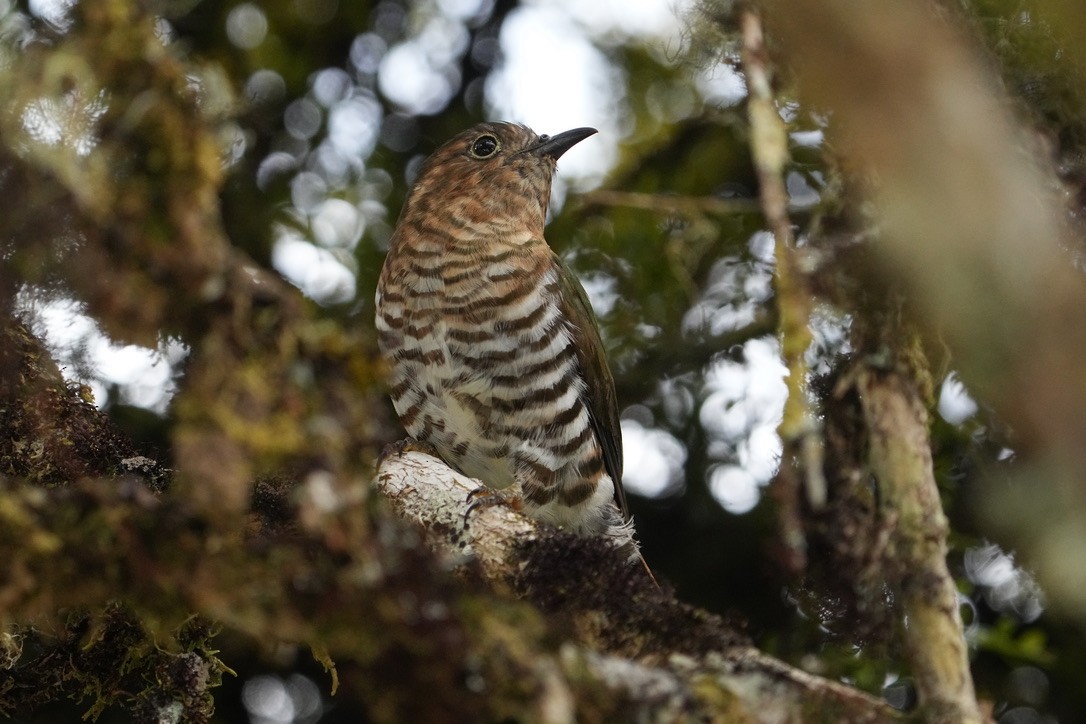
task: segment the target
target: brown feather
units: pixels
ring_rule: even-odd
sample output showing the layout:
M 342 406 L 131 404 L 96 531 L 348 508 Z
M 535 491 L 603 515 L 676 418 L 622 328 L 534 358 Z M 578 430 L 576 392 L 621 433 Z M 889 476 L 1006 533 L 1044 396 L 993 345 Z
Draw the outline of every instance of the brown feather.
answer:
M 606 360 L 604 347 L 596 318 L 586 293 L 574 274 L 557 255 L 553 255 L 561 285 L 561 309 L 570 326 L 581 374 L 587 385 L 585 404 L 588 409 L 592 427 L 603 451 L 605 469 L 614 483 L 615 500 L 625 520 L 629 520 L 629 510 L 622 482 L 623 455 L 618 403 L 614 380 Z

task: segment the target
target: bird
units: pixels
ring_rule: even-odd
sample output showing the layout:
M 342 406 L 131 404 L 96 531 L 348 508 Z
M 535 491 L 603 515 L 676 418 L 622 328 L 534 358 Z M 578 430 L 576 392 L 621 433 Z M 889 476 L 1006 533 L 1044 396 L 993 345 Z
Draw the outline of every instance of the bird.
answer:
M 480 482 L 532 518 L 584 536 L 601 536 L 633 560 L 641 560 L 622 483 L 622 441 L 616 390 L 595 316 L 583 286 L 543 237 L 557 161 L 569 149 L 598 131 L 584 126 L 551 136 L 538 135 L 525 125 L 500 121 L 477 124 L 448 140 L 423 162 L 406 197 L 381 271 L 375 297 L 377 342 L 389 369 L 389 387 L 394 408 L 411 438 L 432 448 L 452 468 Z

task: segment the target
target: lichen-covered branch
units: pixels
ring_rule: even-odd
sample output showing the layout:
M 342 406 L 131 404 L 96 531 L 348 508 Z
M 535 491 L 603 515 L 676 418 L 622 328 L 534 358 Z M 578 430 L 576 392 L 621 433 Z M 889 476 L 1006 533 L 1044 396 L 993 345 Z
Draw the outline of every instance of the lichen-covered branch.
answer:
M 982 722 L 972 680 L 968 647 L 960 615 L 957 586 L 947 564 L 948 524 L 934 475 L 927 408 L 930 400 L 925 363 L 917 347 L 901 343 L 903 339 L 915 339 L 915 334 L 878 314 L 869 311 L 852 326 L 857 358 L 843 365 L 825 392 L 825 424 L 830 498 L 824 511 L 810 517 L 810 534 L 819 583 L 842 605 L 841 617 L 858 619 L 852 635 L 874 649 L 890 640 L 895 651 L 900 649 L 913 677 L 925 722 Z
M 578 637 L 564 646 L 560 658 L 566 676 L 589 678 L 637 708 L 640 716 L 655 720 L 706 719 L 741 722 L 796 721 L 829 722 L 893 721 L 899 717 L 884 703 L 854 689 L 801 672 L 752 648 L 715 616 L 677 602 L 669 592 L 658 589 L 638 566 L 631 566 L 605 544 L 541 526 L 503 504 L 472 511 L 465 526 L 468 493 L 479 484 L 451 470 L 442 461 L 416 450 L 385 456 L 376 483 L 398 512 L 425 530 L 430 544 L 444 555 L 480 572 L 491 584 L 512 592 L 552 614 L 569 620 Z
M 879 515 L 891 524 L 885 570 L 900 599 L 901 613 L 907 621 L 902 630 L 906 655 L 914 676 L 926 720 L 935 724 L 980 723 L 982 719 L 975 695 L 955 582 L 946 565 L 948 525 L 933 472 L 927 410 L 915 384 L 895 371 L 876 370 L 869 366 L 858 369 L 856 383 L 868 433 L 868 464 L 877 481 L 881 501 Z

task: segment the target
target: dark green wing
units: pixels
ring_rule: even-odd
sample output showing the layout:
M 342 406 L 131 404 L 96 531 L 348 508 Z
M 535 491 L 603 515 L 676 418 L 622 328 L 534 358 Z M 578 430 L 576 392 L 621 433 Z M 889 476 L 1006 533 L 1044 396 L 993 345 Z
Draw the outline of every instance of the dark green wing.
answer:
M 615 499 L 625 520 L 629 520 L 629 511 L 622 483 L 622 469 L 623 463 L 621 433 L 618 404 L 614 380 L 608 365 L 597 322 L 586 293 L 576 277 L 558 256 L 554 255 L 561 287 L 561 308 L 566 319 L 570 320 L 576 355 L 587 386 L 587 404 L 590 420 L 603 451 L 604 465 L 615 486 Z

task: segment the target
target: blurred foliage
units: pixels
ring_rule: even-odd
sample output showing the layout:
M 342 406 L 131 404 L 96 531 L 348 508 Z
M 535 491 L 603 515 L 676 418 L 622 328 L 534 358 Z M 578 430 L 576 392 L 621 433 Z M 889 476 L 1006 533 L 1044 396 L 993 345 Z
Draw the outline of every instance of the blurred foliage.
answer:
M 704 424 L 711 392 L 705 376 L 724 361 L 744 362 L 746 341 L 772 335 L 774 314 L 769 264 L 753 238 L 763 225 L 754 205 L 728 213 L 667 205 L 671 196 L 753 201 L 757 195 L 743 107 L 714 101 L 697 83 L 702 74 L 736 63 L 712 13 L 692 13 L 687 46 L 677 53 L 631 37 L 618 42 L 591 35 L 625 83 L 620 154 L 605 186 L 655 196 L 660 208 L 648 209 L 569 196 L 548 228 L 548 238 L 582 276 L 602 282 L 615 299 L 601 320 L 624 405 L 642 423 L 678 439 L 686 455 L 679 484 L 657 499 L 633 497 L 632 505 L 647 560 L 691 603 L 739 615 L 763 649 L 874 691 L 904 675 L 878 636 L 864 636 L 814 581 L 792 582 L 774 566 L 774 519 L 768 498 L 747 514 L 728 513 L 709 489 L 712 469 L 723 463 L 744 465 L 741 452 L 749 427 L 723 438 Z M 271 0 L 256 4 L 165 0 L 153 4 L 165 48 L 179 61 L 219 132 L 226 176 L 219 200 L 228 241 L 262 266 L 271 266 L 285 237 L 347 271 L 351 286 L 312 293 L 325 316 L 371 331 L 372 296 L 388 236 L 409 184 L 412 165 L 457 131 L 491 114 L 495 102 L 484 94 L 484 80 L 503 62 L 497 44 L 503 22 L 519 6 L 508 0 L 475 3 L 309 0 Z M 999 713 L 1022 703 L 1067 722 L 1086 707 L 1083 633 L 1045 615 L 1027 620 L 989 603 L 982 586 L 970 581 L 962 555 L 981 543 L 969 500 L 983 494 L 983 474 L 1000 466 L 1005 442 L 1001 424 L 982 409 L 976 417 L 954 425 L 933 414 L 932 434 L 936 469 L 954 532 L 956 572 L 975 609 L 971 627 L 978 687 Z M 1081 37 L 1060 32 L 1056 20 L 1018 0 L 965 0 L 957 5 L 961 21 L 988 50 L 1022 112 L 1050 143 L 1060 176 L 1078 195 L 1077 213 L 1086 203 L 1086 130 Z M 833 303 L 843 281 L 834 275 L 855 257 L 858 210 L 826 148 L 793 134 L 791 191 L 817 193 L 814 203 L 793 209 L 801 243 L 822 250 L 812 272 L 826 300 Z M 46 59 L 83 30 L 69 12 L 45 19 L 36 5 L 0 1 L 0 97 L 7 103 L 17 56 L 30 50 Z M 408 43 L 446 44 L 444 64 L 432 70 L 445 81 L 444 95 L 424 112 L 397 104 L 382 88 L 408 79 L 380 77 L 387 53 Z M 241 646 L 221 656 L 240 674 L 220 695 L 219 720 L 241 720 L 237 688 L 256 672 L 302 670 L 322 680 L 306 654 L 256 655 Z M 75 295 L 39 245 L 22 256 L 15 272 L 0 271 L 0 292 L 8 296 L 24 281 L 35 285 L 32 297 Z M 111 395 L 104 407 L 146 450 L 168 450 L 169 417 L 152 419 Z M 811 356 L 814 369 L 842 369 L 848 318 L 831 314 Z M 827 120 L 792 103 L 783 106 L 793 132 L 817 133 Z M 6 155 L 26 153 L 14 144 L 0 149 L 0 174 L 13 179 L 20 165 Z M 63 217 L 40 240 L 51 249 L 68 243 Z M 1022 683 L 1024 665 L 1040 672 L 1047 688 L 1043 696 Z M 91 99 L 43 84 L 42 92 L 79 106 Z M 22 143 L 39 143 L 41 155 L 72 152 L 31 133 Z M 355 713 L 333 708 L 324 721 L 349 720 Z M 169 330 L 184 345 L 195 344 L 191 330 Z M 350 209 L 340 227 L 321 214 Z M 0 239 L 5 258 L 15 241 Z M 93 150 L 79 163 L 96 164 Z M 1079 53 L 1061 52 L 1073 40 Z M 243 41 L 260 30 L 259 43 Z
M 965 4 L 976 17 L 972 28 L 979 41 L 983 43 L 1012 97 L 1022 118 L 1036 130 L 1058 176 L 1073 196 L 1072 201 L 1079 215 L 1086 204 L 1086 12 L 1076 4 L 1047 0 L 1026 4 L 1018 0 L 970 0 Z

